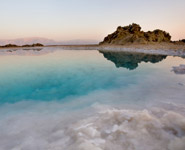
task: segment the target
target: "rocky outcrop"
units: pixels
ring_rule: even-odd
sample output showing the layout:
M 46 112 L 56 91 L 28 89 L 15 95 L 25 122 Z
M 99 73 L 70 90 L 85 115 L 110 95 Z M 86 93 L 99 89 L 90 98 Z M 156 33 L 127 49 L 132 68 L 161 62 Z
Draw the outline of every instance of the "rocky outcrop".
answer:
M 164 31 L 157 29 L 153 31 L 149 31 L 147 32 L 141 31 L 141 27 L 137 24 L 134 23 L 128 26 L 123 27 L 119 26 L 115 32 L 111 34 L 110 34 L 106 37 L 105 37 L 103 42 L 100 42 L 100 44 L 109 44 L 118 45 L 131 44 L 135 43 L 136 44 L 144 44 L 151 43 L 170 42 L 171 38 L 170 34 Z

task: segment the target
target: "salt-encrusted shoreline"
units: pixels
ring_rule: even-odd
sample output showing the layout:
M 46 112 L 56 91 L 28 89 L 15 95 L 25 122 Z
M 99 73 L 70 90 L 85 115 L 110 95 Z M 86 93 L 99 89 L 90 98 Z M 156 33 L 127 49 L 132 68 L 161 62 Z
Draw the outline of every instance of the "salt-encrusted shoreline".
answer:
M 65 50 L 96 50 L 107 51 L 122 52 L 120 51 L 127 52 L 133 52 L 140 53 L 165 55 L 174 56 L 179 56 L 184 57 L 185 55 L 185 45 L 175 45 L 172 44 L 168 45 L 127 45 L 123 46 L 113 45 L 60 45 L 37 47 L 28 47 L 30 48 L 24 47 L 4 48 L 0 48 L 0 50 L 17 50 L 19 49 L 28 50 L 40 48 L 40 49 L 47 48 L 59 48 Z
M 112 47 L 106 46 L 102 46 L 98 47 L 98 50 L 105 51 L 111 51 L 122 52 L 120 51 L 127 52 L 134 52 L 132 53 L 136 52 L 139 53 L 154 54 L 166 55 L 173 56 L 185 56 L 185 50 L 176 50 L 168 49 L 170 50 L 158 49 L 148 49 L 136 48 L 120 47 L 117 46 L 115 47 L 110 46 Z

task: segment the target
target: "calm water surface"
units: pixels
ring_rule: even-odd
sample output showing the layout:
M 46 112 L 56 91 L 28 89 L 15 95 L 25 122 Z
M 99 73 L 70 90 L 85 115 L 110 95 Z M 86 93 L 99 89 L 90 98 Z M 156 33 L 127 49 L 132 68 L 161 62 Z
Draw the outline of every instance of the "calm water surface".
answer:
M 185 63 L 185 59 L 180 57 L 176 57 L 160 55 L 136 54 L 125 52 L 116 53 L 114 52 L 105 52 L 93 50 L 64 50 L 57 48 L 42 48 L 44 49 L 10 50 L 1 50 L 0 53 L 0 141 L 0 150 L 18 149 L 31 150 L 54 149 L 64 148 L 73 149 L 75 148 L 64 143 L 66 135 L 59 132 L 74 121 L 99 111 L 112 108 L 120 109 L 139 110 L 154 108 L 161 108 L 177 112 L 184 116 L 185 96 L 185 75 L 175 74 L 172 70 L 172 66 L 178 66 Z M 42 127 L 35 128 L 35 124 Z M 9 145 L 10 140 L 14 141 Z M 62 139 L 58 143 L 55 141 Z M 57 132 L 55 136 L 55 128 Z
M 70 99 L 94 93 L 106 92 L 111 93 L 111 91 L 120 90 L 120 98 L 124 96 L 123 93 L 126 94 L 124 99 L 120 100 L 124 103 L 128 99 L 135 99 L 134 103 L 141 100 L 141 103 L 147 99 L 152 99 L 160 97 L 161 100 L 176 98 L 176 101 L 181 101 L 181 97 L 179 95 L 185 88 L 185 75 L 177 75 L 171 71 L 173 66 L 177 66 L 184 63 L 185 59 L 177 57 L 158 55 L 135 54 L 122 52 L 122 53 L 105 52 L 81 50 L 82 51 L 68 50 L 58 50 L 47 49 L 40 50 L 22 50 L 3 52 L 0 53 L 0 105 L 7 103 L 14 103 L 22 101 L 59 101 L 68 102 Z M 119 99 L 115 98 L 113 103 Z M 99 100 L 97 99 L 93 103 Z

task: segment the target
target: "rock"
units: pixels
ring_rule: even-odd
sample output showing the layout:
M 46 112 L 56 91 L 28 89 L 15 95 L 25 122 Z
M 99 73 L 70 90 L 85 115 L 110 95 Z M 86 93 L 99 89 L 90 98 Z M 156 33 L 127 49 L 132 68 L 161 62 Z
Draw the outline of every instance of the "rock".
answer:
M 156 43 L 165 42 L 169 42 L 171 41 L 171 37 L 170 34 L 164 31 L 157 29 L 153 31 L 149 31 L 147 32 L 141 31 L 141 27 L 137 24 L 134 23 L 128 26 L 123 27 L 119 26 L 115 32 L 111 34 L 110 34 L 106 37 L 105 37 L 103 42 L 100 42 L 100 44 L 111 44 L 116 45 L 133 44 L 131 43 L 139 44 Z

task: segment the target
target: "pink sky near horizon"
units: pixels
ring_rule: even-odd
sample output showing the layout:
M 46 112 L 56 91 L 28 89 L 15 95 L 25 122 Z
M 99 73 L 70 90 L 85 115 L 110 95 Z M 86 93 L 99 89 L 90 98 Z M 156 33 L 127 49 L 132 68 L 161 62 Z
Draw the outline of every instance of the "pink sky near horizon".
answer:
M 34 0 L 30 1 L 26 0 L 1 0 L 0 3 L 1 7 L 0 12 L 1 25 L 0 30 L 0 39 L 12 39 L 28 37 L 42 37 L 52 39 L 58 41 L 62 41 L 78 39 L 90 39 L 100 41 L 102 41 L 105 36 L 115 31 L 118 25 L 124 26 L 133 23 L 141 24 L 140 25 L 144 31 L 159 29 L 165 30 L 171 34 L 173 40 L 185 39 L 185 21 L 184 17 L 185 11 L 185 0 L 162 0 L 164 1 L 156 0 L 149 1 L 145 0 L 137 1 L 138 0 L 129 1 L 115 0 L 117 1 L 109 0 L 96 0 L 92 1 L 88 0 L 81 0 L 77 1 L 73 0 L 68 1 L 66 0 L 61 1 L 53 0 Z

